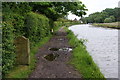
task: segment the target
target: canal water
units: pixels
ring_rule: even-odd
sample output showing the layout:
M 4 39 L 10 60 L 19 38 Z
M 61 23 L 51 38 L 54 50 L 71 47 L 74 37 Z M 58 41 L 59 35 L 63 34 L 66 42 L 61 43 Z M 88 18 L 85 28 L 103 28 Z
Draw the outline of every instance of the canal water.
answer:
M 92 57 L 94 61 L 98 66 L 103 74 L 106 78 L 118 78 L 118 30 L 116 29 L 105 28 L 99 27 L 95 27 L 91 25 L 87 24 L 83 24 L 81 25 L 74 25 L 69 27 L 69 29 L 73 31 L 76 36 L 77 34 L 77 38 L 79 39 L 83 38 L 81 39 L 86 39 L 88 40 L 85 44 L 87 48 L 88 51 Z

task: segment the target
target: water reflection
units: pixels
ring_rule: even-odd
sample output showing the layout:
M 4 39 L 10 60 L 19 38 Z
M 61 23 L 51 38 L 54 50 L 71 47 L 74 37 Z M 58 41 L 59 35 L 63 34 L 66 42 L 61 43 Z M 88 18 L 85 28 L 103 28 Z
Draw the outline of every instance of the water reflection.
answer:
M 93 59 L 98 66 L 99 66 L 101 71 L 105 76 L 107 78 L 118 78 L 118 30 L 116 29 L 112 29 L 99 27 L 95 27 L 91 25 L 85 24 L 87 25 L 75 25 L 68 28 L 73 31 L 75 35 L 78 35 L 78 39 L 84 38 L 82 39 L 86 39 L 89 41 L 85 44 L 87 47 L 87 49 L 90 54 L 93 58 Z

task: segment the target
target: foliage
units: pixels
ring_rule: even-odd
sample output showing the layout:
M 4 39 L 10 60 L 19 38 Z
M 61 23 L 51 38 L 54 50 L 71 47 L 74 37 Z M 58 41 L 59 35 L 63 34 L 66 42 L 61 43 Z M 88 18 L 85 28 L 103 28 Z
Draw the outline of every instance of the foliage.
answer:
M 16 13 L 24 16 L 26 13 L 31 11 L 31 7 L 30 7 L 28 2 L 2 2 L 3 13 L 6 13 L 4 12 L 8 13 L 8 11 Z
M 112 19 L 112 23 L 113 22 L 115 21 L 115 17 L 113 16 L 108 17 Z
M 3 73 L 1 74 L 5 75 L 5 73 L 8 73 L 9 69 L 13 68 L 13 66 L 15 59 L 15 47 L 13 43 L 14 43 L 14 32 L 13 34 L 14 28 L 11 22 L 3 22 L 2 33 L 2 43 L 3 41 L 2 46 L 2 71 Z
M 22 35 L 23 32 L 22 29 L 24 26 L 24 17 L 20 14 L 22 13 L 25 12 L 22 10 L 21 13 L 18 12 L 18 11 L 22 9 L 19 9 L 18 10 L 18 6 L 15 6 L 17 5 L 13 2 L 9 3 L 5 2 L 3 2 L 3 7 L 2 5 L 3 11 L 3 21 L 2 26 L 3 24 L 2 29 L 2 34 L 3 32 L 2 37 L 2 73 L 3 75 L 2 74 L 3 78 L 5 75 L 6 74 L 10 71 L 9 70 L 13 68 L 15 63 L 16 54 L 15 53 L 15 49 L 14 40 L 17 36 Z M 12 8 L 17 7 L 16 11 L 14 11 L 16 10 Z M 26 12 L 27 8 L 25 11 Z
M 32 42 L 31 47 L 36 43 L 42 40 L 43 38 L 48 36 L 49 34 L 50 36 L 50 31 L 49 22 L 48 18 L 42 15 L 36 13 L 30 12 L 31 13 L 27 13 L 26 16 L 26 17 L 21 16 L 18 14 L 13 14 L 11 19 L 10 21 L 12 22 L 6 22 L 5 20 L 3 27 L 3 74 L 8 73 L 9 69 L 10 69 L 14 66 L 12 65 L 15 64 L 15 55 L 16 57 L 15 50 L 15 46 L 12 44 L 14 44 L 13 40 L 14 42 L 15 37 L 17 37 L 19 33 L 19 36 L 24 36 L 30 39 L 31 44 Z M 25 26 L 24 25 L 25 22 Z M 25 18 L 25 21 L 24 20 Z
M 120 29 L 120 25 L 119 24 L 118 26 L 119 22 L 114 22 L 112 23 L 95 23 L 93 24 L 94 26 L 103 27 L 113 28 Z
M 39 42 L 45 37 L 49 36 L 50 34 L 50 26 L 53 26 L 55 21 L 59 18 L 61 18 L 65 16 L 70 11 L 72 11 L 70 12 L 79 16 L 85 15 L 85 11 L 88 9 L 85 9 L 85 5 L 80 2 L 72 2 L 74 3 L 68 2 L 64 2 L 66 3 L 60 2 L 4 2 L 2 3 L 3 21 L 3 29 L 2 27 L 3 35 L 3 48 L 2 52 L 3 56 L 3 61 L 2 65 L 3 71 L 2 69 L 3 76 L 9 72 L 13 67 L 15 63 L 16 55 L 15 51 L 14 40 L 19 36 L 24 36 L 30 39 L 31 46 L 30 46 L 32 50 L 32 48 L 35 44 Z M 58 26 L 62 25 L 60 21 L 59 25 L 55 24 Z
M 5 76 L 8 78 L 28 78 L 30 73 L 34 70 L 36 64 L 36 60 L 35 55 L 40 47 L 42 47 L 42 45 L 44 45 L 51 37 L 51 35 L 47 35 L 49 36 L 43 38 L 38 42 L 37 43 L 37 44 L 31 46 L 31 49 L 30 58 L 31 56 L 30 61 L 30 66 L 20 66 L 22 65 L 18 66 L 15 66 L 13 70 L 10 71 L 8 75 Z M 71 21 L 70 21 L 63 19 L 59 19 L 59 20 L 54 22 L 54 26 L 57 26 L 55 27 L 54 27 L 54 31 L 57 31 L 60 27 L 65 26 L 67 25 L 65 24 L 69 24 L 70 25 Z M 43 16 L 44 15 L 39 15 L 35 13 L 32 12 L 27 14 L 30 16 L 32 15 L 31 14 L 35 16 L 35 15 L 39 16 Z M 63 25 L 62 21 L 66 21 Z M 28 18 L 30 19 L 32 17 Z M 68 23 L 69 21 L 70 23 Z M 73 25 L 73 22 L 72 23 Z
M 111 18 L 107 18 L 103 21 L 106 23 L 111 23 L 112 21 L 112 19 Z
M 105 18 L 106 20 L 106 17 L 108 22 L 108 18 L 109 18 L 109 22 L 111 22 L 110 19 L 111 18 L 113 23 L 114 22 L 120 21 L 120 16 L 119 18 L 120 12 L 120 8 L 113 8 L 115 9 L 110 8 L 106 8 L 106 9 L 100 12 L 96 12 L 91 14 L 87 17 L 82 18 L 81 20 L 85 23 L 104 23 L 105 20 L 106 22 Z
M 33 46 L 35 42 L 39 42 L 44 37 L 48 36 L 50 33 L 49 22 L 48 18 L 42 15 L 36 13 L 30 12 L 30 6 L 28 6 L 28 3 L 17 3 L 17 4 L 14 2 L 3 2 L 3 24 L 2 28 L 3 34 L 2 39 L 3 37 L 2 42 L 3 40 L 2 47 L 2 71 L 3 77 L 13 68 L 15 63 L 16 57 L 14 42 L 15 38 L 19 36 L 24 36 L 29 38 L 31 43 L 31 47 Z M 15 9 L 16 8 L 18 9 Z
M 120 15 L 119 17 L 120 13 L 120 8 L 117 8 L 117 7 L 113 9 L 111 8 L 107 8 L 104 10 L 103 11 L 103 12 L 107 12 L 108 14 L 108 16 L 114 16 L 115 17 L 115 21 L 120 21 Z
M 28 66 L 23 65 L 22 67 L 22 65 L 16 66 L 15 65 L 14 69 L 13 69 L 9 72 L 10 73 L 6 75 L 6 78 L 28 78 L 30 73 L 34 70 L 36 64 L 36 60 L 35 56 L 40 47 L 42 47 L 47 41 L 48 43 L 48 41 L 51 37 L 51 35 L 47 35 L 49 36 L 45 37 L 39 42 L 33 46 L 32 47 L 30 53 L 30 58 L 31 56 L 30 61 L 30 65 Z
M 20 2 L 22 3 L 8 2 L 3 2 L 2 5 L 3 11 L 2 9 L 3 15 L 3 21 L 11 21 L 12 24 L 15 30 L 14 29 L 15 35 L 15 37 L 19 36 L 24 34 L 23 30 L 24 24 L 24 16 L 29 12 L 30 12 L 31 9 L 29 5 L 28 7 L 29 4 L 25 2 L 26 3 Z
M 74 15 L 81 16 L 86 14 L 85 10 L 86 11 L 88 10 L 86 9 L 84 4 L 81 3 L 83 2 L 78 1 L 80 2 L 46 2 L 42 3 L 40 2 L 36 2 L 32 3 L 34 2 L 30 3 L 30 4 L 33 9 L 31 9 L 35 12 L 42 13 L 40 14 L 45 14 L 46 16 L 54 21 L 55 21 L 59 18 L 61 18 L 68 14 L 69 11 L 71 11 L 71 13 L 76 14 Z
M 30 39 L 30 41 L 36 42 L 36 43 L 44 37 L 45 37 L 50 34 L 49 19 L 46 17 L 42 15 L 35 13 L 31 12 L 27 14 L 25 18 L 25 23 L 26 21 L 24 29 L 25 35 L 24 36 Z
M 63 26 L 68 27 L 72 25 L 78 24 L 82 24 L 78 21 L 76 21 L 68 20 L 63 18 L 59 18 L 59 19 L 56 20 L 58 21 L 54 21 L 54 26 L 53 30 L 56 32 L 59 28 Z
M 20 14 L 14 14 L 13 12 L 12 17 L 13 17 L 12 22 L 13 27 L 14 25 L 14 29 L 15 37 L 17 37 L 23 35 L 24 33 L 23 28 L 24 30 L 24 16 L 18 15 Z
M 70 42 L 70 45 L 74 47 L 71 59 L 69 63 L 70 64 L 74 66 L 82 75 L 82 76 L 85 80 L 86 78 L 90 80 L 93 80 L 95 78 L 97 80 L 106 80 L 103 75 L 100 71 L 98 67 L 94 62 L 92 58 L 89 54 L 86 49 L 86 45 L 85 47 L 84 43 L 86 40 L 81 39 L 83 40 L 78 40 L 76 36 L 75 37 L 72 31 L 68 31 L 68 38 L 70 39 L 69 44 Z

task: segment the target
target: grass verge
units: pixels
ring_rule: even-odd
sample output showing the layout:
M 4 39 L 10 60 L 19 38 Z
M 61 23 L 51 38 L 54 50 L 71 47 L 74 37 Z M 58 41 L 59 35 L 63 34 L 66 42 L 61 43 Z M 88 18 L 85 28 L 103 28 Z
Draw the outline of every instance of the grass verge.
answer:
M 89 80 L 87 79 L 92 80 L 93 80 L 94 77 L 95 79 L 96 80 L 106 80 L 102 73 L 100 72 L 99 68 L 94 62 L 92 58 L 89 54 L 86 49 L 86 46 L 84 44 L 85 40 L 78 40 L 76 36 L 74 35 L 72 31 L 68 30 L 67 31 L 68 35 L 67 36 L 69 39 L 69 44 L 74 47 L 71 59 L 69 63 L 70 64 L 74 66 L 81 74 L 83 78 Z
M 30 54 L 30 65 L 28 66 L 18 65 L 20 66 L 15 66 L 14 69 L 9 72 L 10 73 L 6 75 L 5 78 L 28 78 L 29 74 L 35 69 L 36 64 L 36 60 L 35 55 L 40 47 L 43 46 L 47 41 L 48 43 L 48 41 L 51 37 L 51 35 L 49 35 L 49 36 L 42 39 L 39 43 L 34 45 L 35 46 L 32 46 Z
M 111 28 L 120 29 L 120 22 L 116 22 L 112 23 L 95 23 L 92 25 L 96 26 L 101 27 Z

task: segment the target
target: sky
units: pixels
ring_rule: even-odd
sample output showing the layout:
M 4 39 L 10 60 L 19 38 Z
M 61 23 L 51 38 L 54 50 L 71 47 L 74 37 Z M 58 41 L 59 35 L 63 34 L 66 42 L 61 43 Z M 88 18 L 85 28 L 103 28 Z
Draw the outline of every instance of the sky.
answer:
M 83 5 L 84 3 L 87 9 L 88 9 L 87 14 L 86 16 L 85 14 L 85 17 L 92 13 L 96 12 L 100 12 L 105 9 L 108 8 L 113 8 L 118 7 L 118 3 L 120 0 L 79 0 L 82 1 Z M 80 19 L 80 17 L 78 17 L 70 13 L 68 16 L 68 19 L 73 20 L 76 18 L 76 19 Z

